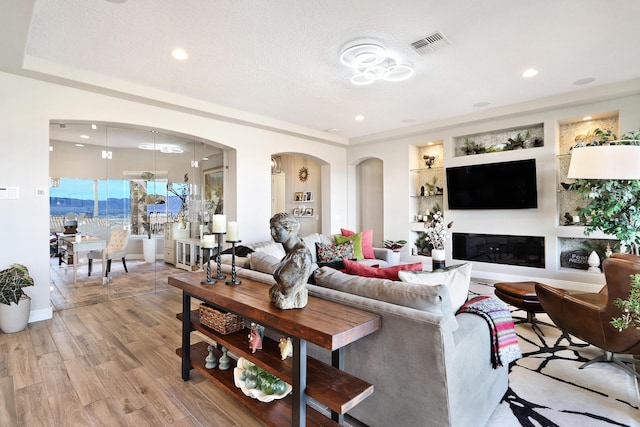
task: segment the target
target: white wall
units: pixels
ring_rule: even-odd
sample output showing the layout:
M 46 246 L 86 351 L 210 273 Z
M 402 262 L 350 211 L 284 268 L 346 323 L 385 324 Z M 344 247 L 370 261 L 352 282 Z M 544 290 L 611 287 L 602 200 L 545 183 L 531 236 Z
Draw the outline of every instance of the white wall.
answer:
M 26 292 L 32 297 L 32 321 L 51 317 L 48 239 L 49 120 L 96 121 L 106 123 L 127 123 L 172 131 L 217 142 L 236 150 L 229 152 L 229 164 L 236 166 L 228 178 L 226 207 L 229 220 L 238 220 L 240 227 L 240 238 L 246 241 L 264 240 L 269 238 L 270 198 L 270 157 L 272 153 L 300 152 L 302 146 L 305 153 L 326 163 L 323 167 L 323 183 L 331 190 L 322 194 L 324 213 L 322 217 L 322 232 L 337 232 L 343 224 L 339 221 L 347 217 L 346 188 L 346 147 L 305 138 L 218 120 L 57 85 L 0 72 L 0 131 L 3 155 L 0 161 L 0 186 L 14 186 L 20 188 L 20 200 L 0 200 L 0 221 L 5 227 L 3 238 L 6 243 L 0 249 L 0 269 L 17 262 L 27 265 L 37 285 Z M 46 196 L 36 197 L 36 189 L 46 189 Z
M 430 141 L 444 140 L 444 167 L 532 158 L 537 160 L 538 188 L 538 209 L 518 211 L 448 211 L 445 198 L 445 215 L 448 221 L 453 219 L 455 232 L 544 236 L 546 244 L 546 269 L 539 269 L 483 263 L 473 263 L 474 277 L 507 280 L 539 279 L 554 284 L 565 285 L 572 282 L 580 282 L 579 286 L 590 288 L 603 283 L 603 276 L 577 271 L 559 270 L 559 258 L 558 237 L 584 237 L 581 227 L 558 227 L 557 197 L 556 160 L 558 138 L 558 121 L 619 110 L 620 126 L 621 133 L 640 129 L 640 94 L 563 108 L 550 108 L 498 117 L 461 121 L 436 130 L 427 129 L 414 132 L 408 137 L 390 137 L 380 140 L 352 145 L 348 148 L 348 164 L 355 165 L 370 156 L 383 159 L 384 235 L 412 241 L 409 222 L 411 212 L 409 198 L 410 178 L 409 169 L 416 164 L 411 156 L 415 151 L 412 147 L 423 145 Z M 535 124 L 544 123 L 544 147 L 471 156 L 455 157 L 452 142 L 454 137 Z M 447 244 L 447 262 L 451 264 L 451 240 Z M 410 247 L 404 247 L 403 258 L 409 259 Z M 592 237 L 606 237 L 595 233 Z M 349 189 L 356 195 L 354 187 Z M 356 218 L 350 217 L 353 224 Z

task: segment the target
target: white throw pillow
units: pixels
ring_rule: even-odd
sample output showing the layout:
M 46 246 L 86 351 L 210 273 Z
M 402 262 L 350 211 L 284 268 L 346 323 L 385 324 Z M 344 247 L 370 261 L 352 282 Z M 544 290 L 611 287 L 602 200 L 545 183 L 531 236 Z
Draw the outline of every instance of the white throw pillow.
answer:
M 464 264 L 454 265 L 441 270 L 437 270 L 432 272 L 424 271 L 419 272 L 411 271 L 399 271 L 398 276 L 401 281 L 415 284 L 434 285 L 444 284 L 448 289 L 453 310 L 457 312 L 462 305 L 467 301 L 469 289 L 472 264 L 466 263 Z

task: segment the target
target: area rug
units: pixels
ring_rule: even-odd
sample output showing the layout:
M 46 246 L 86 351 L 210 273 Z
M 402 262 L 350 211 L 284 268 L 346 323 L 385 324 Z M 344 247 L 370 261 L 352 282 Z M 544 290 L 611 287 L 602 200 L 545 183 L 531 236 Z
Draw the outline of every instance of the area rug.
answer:
M 596 363 L 584 369 L 577 369 L 581 364 L 602 354 L 602 351 L 573 337 L 563 337 L 560 330 L 553 326 L 546 314 L 536 314 L 537 319 L 551 325 L 540 325 L 541 331 L 534 331 L 526 320 L 526 313 L 511 306 L 519 342 L 523 357 L 512 363 L 509 369 L 509 390 L 488 422 L 487 427 L 535 426 L 554 427 L 578 426 L 582 427 L 609 426 L 625 426 L 640 427 L 640 398 L 637 379 L 610 363 Z M 476 281 L 471 284 L 470 295 L 493 295 L 493 284 Z

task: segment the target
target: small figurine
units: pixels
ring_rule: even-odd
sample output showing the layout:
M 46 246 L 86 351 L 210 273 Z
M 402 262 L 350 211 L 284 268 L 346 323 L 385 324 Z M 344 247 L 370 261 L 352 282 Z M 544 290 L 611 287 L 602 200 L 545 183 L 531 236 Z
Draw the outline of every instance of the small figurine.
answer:
M 262 343 L 264 335 L 264 327 L 255 323 L 251 323 L 251 327 L 249 336 L 249 347 L 254 354 L 257 350 L 262 350 Z
M 209 353 L 207 357 L 205 359 L 205 368 L 208 369 L 212 369 L 216 367 L 217 365 L 217 360 L 214 354 L 214 350 L 215 348 L 212 344 L 207 347 Z
M 281 359 L 284 360 L 288 357 L 294 356 L 293 355 L 293 346 L 290 337 L 284 337 L 280 338 L 278 347 L 279 347 L 281 355 Z
M 223 355 L 220 357 L 219 362 L 219 369 L 221 370 L 225 370 L 229 369 L 231 360 L 227 354 L 228 350 L 226 347 L 222 347 L 222 351 Z

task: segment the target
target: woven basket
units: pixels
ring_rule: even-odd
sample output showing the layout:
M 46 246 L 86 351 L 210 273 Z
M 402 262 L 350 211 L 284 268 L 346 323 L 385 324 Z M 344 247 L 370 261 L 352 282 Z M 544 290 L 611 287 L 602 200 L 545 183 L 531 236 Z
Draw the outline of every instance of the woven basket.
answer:
M 199 308 L 200 323 L 215 330 L 216 331 L 222 334 L 227 334 L 235 332 L 244 328 L 244 319 L 232 313 L 225 313 L 208 306 L 201 304 Z

